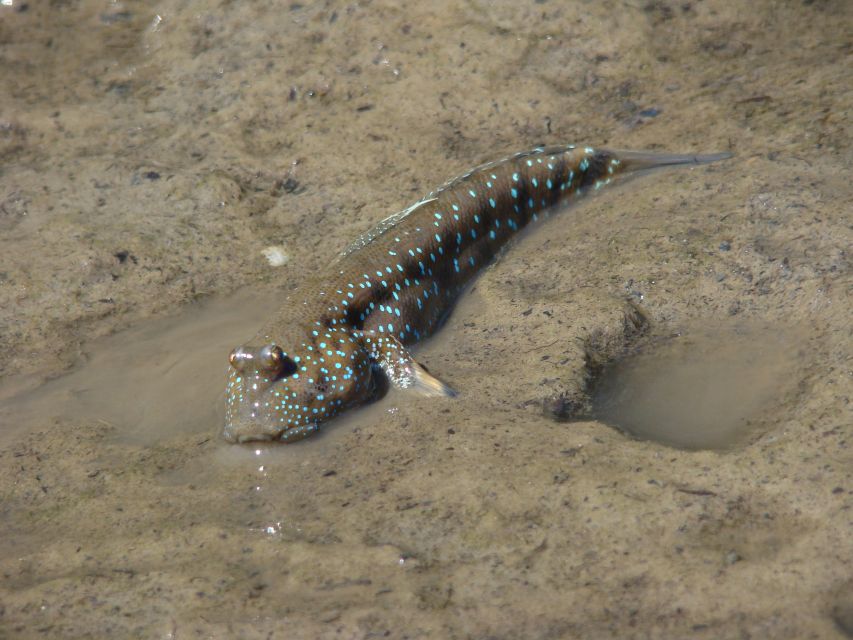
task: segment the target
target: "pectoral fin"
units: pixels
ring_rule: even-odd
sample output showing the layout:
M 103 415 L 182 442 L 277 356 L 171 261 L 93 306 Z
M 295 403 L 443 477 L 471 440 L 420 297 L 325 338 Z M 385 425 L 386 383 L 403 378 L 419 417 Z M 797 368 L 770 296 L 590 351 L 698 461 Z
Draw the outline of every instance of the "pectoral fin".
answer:
M 372 359 L 378 367 L 382 369 L 391 384 L 398 389 L 407 390 L 412 390 L 429 397 L 455 397 L 457 392 L 440 380 L 433 376 L 421 365 L 414 358 L 408 351 L 396 338 L 372 332 L 363 332 L 364 342 Z

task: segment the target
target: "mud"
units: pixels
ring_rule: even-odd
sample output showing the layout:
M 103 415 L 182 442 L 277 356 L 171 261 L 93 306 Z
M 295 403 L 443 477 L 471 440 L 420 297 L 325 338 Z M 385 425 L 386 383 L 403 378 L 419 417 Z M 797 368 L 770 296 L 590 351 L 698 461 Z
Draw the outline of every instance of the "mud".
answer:
M 567 637 L 846 637 L 853 605 L 850 287 L 850 4 L 845 2 L 518 2 L 392 3 L 14 2 L 0 4 L 0 280 L 0 429 L 0 637 L 560 638 Z M 237 295 L 249 335 L 257 312 L 380 219 L 472 165 L 544 142 L 585 142 L 617 148 L 736 153 L 728 163 L 648 177 L 594 197 L 530 234 L 478 280 L 437 338 L 419 348 L 419 359 L 462 393 L 447 403 L 392 394 L 296 446 L 245 448 L 225 444 L 215 417 L 214 365 L 216 341 L 242 331 L 243 319 L 194 337 L 163 318 L 192 319 L 192 304 Z M 597 421 L 565 422 L 541 410 L 561 397 L 569 408 L 587 399 L 595 372 L 635 340 L 637 308 L 651 331 L 665 332 L 702 320 L 810 327 L 793 393 L 782 393 L 741 447 L 725 451 L 683 451 L 632 439 Z M 75 407 L 80 394 L 52 395 L 70 369 L 90 398 L 110 386 L 96 362 L 112 353 L 140 390 L 117 416 Z M 147 423 L 139 413 L 167 395 L 179 399 Z M 270 247 L 287 258 L 270 266 Z
M 593 378 L 591 416 L 633 436 L 687 449 L 728 449 L 744 443 L 752 430 L 780 420 L 774 410 L 797 402 L 802 372 L 812 364 L 809 351 L 799 346 L 808 344 L 808 328 L 785 327 L 780 321 L 772 326 L 748 325 L 729 322 L 710 326 L 691 326 L 665 336 L 651 337 L 634 346 L 633 352 L 613 361 Z

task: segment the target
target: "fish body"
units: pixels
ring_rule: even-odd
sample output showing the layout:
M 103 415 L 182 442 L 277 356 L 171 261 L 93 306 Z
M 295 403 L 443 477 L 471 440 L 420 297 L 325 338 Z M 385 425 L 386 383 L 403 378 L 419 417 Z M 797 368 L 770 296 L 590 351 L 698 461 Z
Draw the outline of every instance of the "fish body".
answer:
M 435 396 L 452 396 L 456 393 L 417 363 L 406 348 L 434 332 L 468 283 L 521 229 L 557 210 L 563 203 L 600 188 L 626 175 L 670 165 L 701 164 L 729 157 L 727 153 L 701 156 L 624 152 L 571 145 L 559 147 L 540 147 L 478 167 L 442 186 L 412 206 L 389 217 L 354 242 L 328 268 L 304 281 L 286 300 L 282 309 L 258 334 L 253 343 L 232 350 L 226 392 L 225 436 L 229 441 L 276 440 L 291 442 L 304 438 L 333 416 L 372 399 L 383 375 L 392 386 Z

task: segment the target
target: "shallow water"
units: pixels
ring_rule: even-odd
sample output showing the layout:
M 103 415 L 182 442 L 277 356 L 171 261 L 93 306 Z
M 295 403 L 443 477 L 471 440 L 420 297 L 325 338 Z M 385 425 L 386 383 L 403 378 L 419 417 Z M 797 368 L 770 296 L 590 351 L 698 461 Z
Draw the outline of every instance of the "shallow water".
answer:
M 176 315 L 151 321 L 88 345 L 80 362 L 70 372 L 33 389 L 20 391 L 7 385 L 2 394 L 0 444 L 9 444 L 38 425 L 100 421 L 114 427 L 117 439 L 149 446 L 177 434 L 197 433 L 211 435 L 222 427 L 225 372 L 228 366 L 227 355 L 231 349 L 251 337 L 266 317 L 278 306 L 275 292 L 255 290 L 224 298 L 211 299 L 188 306 Z
M 0 388 L 0 425 L 0 447 L 10 445 L 40 425 L 53 424 L 58 428 L 68 424 L 100 422 L 113 428 L 112 442 L 149 446 L 188 434 L 196 434 L 201 438 L 221 438 L 224 421 L 224 396 L 227 356 L 233 348 L 248 341 L 271 314 L 278 311 L 280 295 L 273 290 L 256 288 L 230 296 L 197 302 L 168 317 L 147 322 L 86 346 L 80 362 L 69 372 L 40 385 L 33 378 Z M 242 464 L 262 455 L 274 460 L 297 456 L 300 446 L 286 447 L 274 443 L 257 447 L 227 446 L 216 454 L 218 462 Z M 330 426 L 343 431 L 376 418 L 395 411 L 394 400 L 402 397 L 393 393 L 391 402 L 376 407 L 353 411 L 337 419 Z M 328 429 L 324 429 L 308 442 L 322 442 Z M 204 473 L 200 467 L 191 473 Z
M 808 363 L 803 351 L 806 340 L 804 332 L 776 326 L 739 323 L 709 327 L 693 327 L 667 339 L 660 339 L 648 344 L 638 352 L 606 368 L 598 382 L 593 397 L 593 416 L 634 436 L 685 449 L 725 449 L 745 440 L 752 426 L 761 422 L 762 414 L 796 387 L 801 378 L 801 371 Z

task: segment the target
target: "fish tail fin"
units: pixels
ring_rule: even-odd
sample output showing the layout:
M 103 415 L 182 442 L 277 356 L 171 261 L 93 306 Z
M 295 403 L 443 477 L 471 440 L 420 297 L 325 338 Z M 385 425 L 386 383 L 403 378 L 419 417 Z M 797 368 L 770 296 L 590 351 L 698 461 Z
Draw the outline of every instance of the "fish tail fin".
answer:
M 643 172 L 665 167 L 691 165 L 703 165 L 731 158 L 733 154 L 729 152 L 723 152 L 707 154 L 677 154 L 628 151 L 612 151 L 613 157 L 617 159 L 621 165 L 621 171 L 628 173 Z

